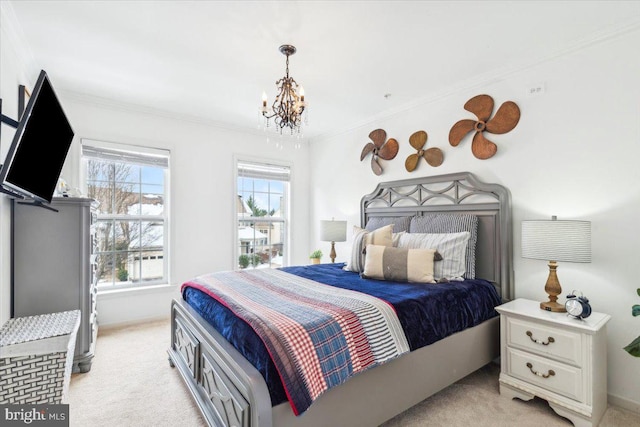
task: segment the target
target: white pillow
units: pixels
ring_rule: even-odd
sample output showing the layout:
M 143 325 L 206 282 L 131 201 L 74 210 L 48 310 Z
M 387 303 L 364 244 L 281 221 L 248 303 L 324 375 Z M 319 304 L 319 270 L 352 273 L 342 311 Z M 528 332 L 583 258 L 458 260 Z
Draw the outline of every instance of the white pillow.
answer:
M 407 233 L 405 231 L 401 231 L 403 232 L 392 233 L 392 246 L 394 247 L 398 247 L 400 236 L 401 236 Z
M 386 246 L 395 246 L 395 241 L 397 237 L 394 240 L 394 234 L 401 234 L 399 233 L 392 233 L 394 224 L 390 224 L 373 231 L 368 231 L 357 226 L 353 227 L 352 247 L 351 256 L 348 263 L 344 268 L 345 270 L 360 273 L 364 270 L 365 250 L 367 244 L 372 244 Z
M 477 243 L 478 225 L 478 216 L 469 214 L 460 214 L 427 213 L 420 216 L 415 216 L 411 219 L 409 232 L 414 233 L 428 233 L 432 234 L 439 233 L 445 233 L 470 232 L 470 238 L 467 245 L 466 256 L 466 264 L 464 277 L 470 279 L 475 279 L 475 252 Z
M 429 249 L 436 249 L 443 259 L 434 263 L 434 279 L 438 281 L 443 279 L 459 281 L 463 280 L 465 269 L 466 251 L 468 242 L 470 238 L 470 232 L 461 232 L 457 233 L 406 233 L 400 236 L 398 246 L 410 249 L 416 249 L 420 248 Z

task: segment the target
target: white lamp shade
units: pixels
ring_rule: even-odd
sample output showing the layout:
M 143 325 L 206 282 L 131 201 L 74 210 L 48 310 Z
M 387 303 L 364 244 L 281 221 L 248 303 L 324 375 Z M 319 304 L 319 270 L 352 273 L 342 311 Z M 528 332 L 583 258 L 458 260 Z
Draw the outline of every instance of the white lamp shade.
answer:
M 543 260 L 587 263 L 591 262 L 591 225 L 590 221 L 558 220 L 530 220 L 522 221 L 522 257 Z
M 346 229 L 347 221 L 325 220 L 321 220 L 320 227 L 320 241 L 342 242 L 346 241 Z

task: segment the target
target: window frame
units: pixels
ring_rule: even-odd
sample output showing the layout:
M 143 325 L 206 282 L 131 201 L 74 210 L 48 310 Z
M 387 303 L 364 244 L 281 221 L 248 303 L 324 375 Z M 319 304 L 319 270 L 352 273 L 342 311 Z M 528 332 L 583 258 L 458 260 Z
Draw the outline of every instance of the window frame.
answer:
M 239 170 L 239 164 L 244 163 L 249 163 L 258 165 L 279 167 L 288 169 L 288 180 L 284 181 L 286 185 L 284 190 L 282 207 L 284 206 L 286 214 L 283 220 L 275 220 L 271 218 L 259 217 L 246 217 L 242 220 L 250 220 L 254 219 L 262 222 L 277 223 L 275 222 L 283 223 L 284 235 L 283 261 L 281 266 L 287 266 L 291 265 L 291 232 L 292 210 L 293 176 L 294 171 L 293 164 L 290 162 L 259 157 L 254 157 L 237 154 L 233 156 L 233 180 L 234 190 L 232 195 L 233 199 L 231 204 L 233 209 L 232 214 L 235 224 L 233 228 L 232 247 L 232 270 L 240 270 L 238 259 L 240 252 L 240 244 L 238 234 L 240 220 L 237 210 L 237 200 L 240 190 L 238 186 Z
M 122 152 L 123 158 L 122 163 L 129 163 L 139 166 L 153 166 L 162 168 L 163 178 L 163 209 L 161 215 L 145 215 L 141 213 L 134 215 L 108 213 L 104 214 L 96 214 L 94 224 L 98 224 L 100 220 L 117 222 L 123 220 L 132 222 L 151 222 L 162 221 L 162 252 L 161 256 L 162 262 L 162 278 L 155 280 L 121 283 L 114 277 L 108 284 L 97 282 L 96 287 L 98 293 L 121 290 L 136 290 L 149 289 L 159 285 L 167 285 L 171 283 L 170 272 L 170 249 L 169 245 L 170 233 L 170 176 L 171 154 L 170 150 L 136 145 L 110 142 L 82 138 L 81 142 L 80 159 L 81 168 L 80 181 L 84 193 L 88 195 L 88 162 L 90 158 L 97 159 L 97 155 L 85 155 L 85 149 L 99 151 L 103 150 L 113 155 L 116 152 Z M 127 254 L 134 257 L 152 253 L 141 248 L 136 252 L 127 250 Z M 114 258 L 122 255 L 114 247 L 110 252 Z M 142 158 L 147 157 L 148 162 L 134 162 L 136 157 Z M 135 184 L 140 185 L 142 181 L 136 181 Z

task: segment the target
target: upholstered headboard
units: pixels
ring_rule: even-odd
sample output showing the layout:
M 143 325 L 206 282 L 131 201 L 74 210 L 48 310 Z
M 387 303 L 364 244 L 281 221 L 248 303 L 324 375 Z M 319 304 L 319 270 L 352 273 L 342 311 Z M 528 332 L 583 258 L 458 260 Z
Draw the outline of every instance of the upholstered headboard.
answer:
M 478 217 L 478 239 L 476 249 L 476 276 L 490 281 L 494 284 L 505 302 L 513 298 L 511 202 L 509 190 L 501 185 L 484 183 L 468 172 L 451 174 L 425 177 L 380 183 L 373 192 L 363 197 L 361 201 L 361 223 L 364 228 L 369 219 L 375 217 L 423 215 L 427 213 L 471 214 Z

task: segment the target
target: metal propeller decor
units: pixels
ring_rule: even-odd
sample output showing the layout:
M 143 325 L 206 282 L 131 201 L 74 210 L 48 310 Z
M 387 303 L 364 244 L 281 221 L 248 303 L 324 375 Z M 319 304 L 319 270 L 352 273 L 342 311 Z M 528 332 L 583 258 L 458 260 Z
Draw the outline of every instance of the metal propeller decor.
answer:
M 415 132 L 410 136 L 409 141 L 410 145 L 417 150 L 417 153 L 408 156 L 405 162 L 405 167 L 408 172 L 411 172 L 415 170 L 421 157 L 424 158 L 429 165 L 435 167 L 440 166 L 443 162 L 444 157 L 442 152 L 439 148 L 433 147 L 425 150 L 424 147 L 426 143 L 428 136 L 425 131 L 420 130 L 420 131 Z
M 376 129 L 369 134 L 369 138 L 373 141 L 366 144 L 363 148 L 360 158 L 361 162 L 370 153 L 372 153 L 371 163 L 371 167 L 375 175 L 381 175 L 383 171 L 381 166 L 378 161 L 378 157 L 385 160 L 391 160 L 396 157 L 399 150 L 399 145 L 396 139 L 391 138 L 387 140 L 387 135 L 385 130 L 381 129 Z
M 449 141 L 452 146 L 457 146 L 468 133 L 475 130 L 475 134 L 472 141 L 472 152 L 476 158 L 483 160 L 492 157 L 497 151 L 497 146 L 491 141 L 485 138 L 483 134 L 484 131 L 494 134 L 503 134 L 508 132 L 515 128 L 520 118 L 520 111 L 517 105 L 511 101 L 504 102 L 499 108 L 493 118 L 490 118 L 494 107 L 494 101 L 492 97 L 488 95 L 479 95 L 472 98 L 465 103 L 464 109 L 476 115 L 478 120 L 464 119 L 459 121 L 452 126 L 449 135 Z

